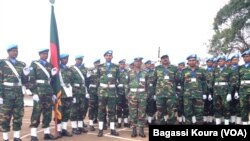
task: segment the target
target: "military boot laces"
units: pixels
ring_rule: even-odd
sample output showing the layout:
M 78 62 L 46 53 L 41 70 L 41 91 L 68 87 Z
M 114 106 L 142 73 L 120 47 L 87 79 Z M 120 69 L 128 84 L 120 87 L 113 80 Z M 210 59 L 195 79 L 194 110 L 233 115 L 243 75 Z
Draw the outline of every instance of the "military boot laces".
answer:
M 71 137 L 72 137 L 72 133 L 71 135 L 67 130 L 63 129 L 62 132 L 62 136 Z
M 19 138 L 14 138 L 14 140 L 12 141 L 23 141 Z
M 145 138 L 146 136 L 144 132 L 144 128 L 142 126 L 140 129 L 139 136 L 142 136 L 140 137 Z
M 116 130 L 111 130 L 111 135 L 115 136 L 119 136 L 119 134 L 120 133 L 116 132 Z
M 79 128 L 78 130 L 82 133 L 87 133 L 89 131 L 87 129 L 83 127 L 84 128 Z
M 52 134 L 44 134 L 44 140 L 56 140 L 56 136 L 55 138 Z
M 39 141 L 37 137 L 33 136 L 31 136 L 31 141 Z
M 132 130 L 131 137 L 136 137 L 137 135 L 137 131 L 136 127 L 133 127 Z
M 80 132 L 77 128 L 73 128 L 72 130 L 72 134 L 78 135 L 81 134 L 81 130 Z
M 95 131 L 95 127 L 93 126 L 89 126 L 89 130 L 91 131 Z
M 99 130 L 97 137 L 98 135 L 98 137 L 102 137 L 103 135 L 103 130 Z

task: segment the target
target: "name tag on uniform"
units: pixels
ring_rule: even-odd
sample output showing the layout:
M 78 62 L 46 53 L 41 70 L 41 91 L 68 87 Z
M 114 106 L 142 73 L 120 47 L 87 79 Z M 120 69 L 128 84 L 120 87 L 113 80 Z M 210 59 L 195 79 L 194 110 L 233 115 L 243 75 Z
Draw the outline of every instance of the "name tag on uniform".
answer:
M 168 79 L 167 80 L 170 78 L 168 77 L 170 76 L 166 75 L 165 74 L 164 79 Z
M 145 78 L 139 78 L 141 79 L 139 80 L 144 82 L 145 80 Z
M 191 78 L 191 82 L 196 82 L 196 78 Z
M 110 78 L 112 77 L 112 74 L 110 74 L 106 75 Z

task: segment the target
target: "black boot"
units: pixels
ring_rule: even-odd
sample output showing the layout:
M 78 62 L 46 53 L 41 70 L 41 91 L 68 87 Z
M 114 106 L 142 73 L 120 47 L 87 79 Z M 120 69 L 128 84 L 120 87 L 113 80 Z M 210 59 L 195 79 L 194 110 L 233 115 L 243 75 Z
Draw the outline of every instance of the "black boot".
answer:
M 14 140 L 12 141 L 23 141 L 19 138 L 14 138 Z
M 100 137 L 104 136 L 103 135 L 103 130 L 100 130 L 100 128 L 97 136 Z
M 52 134 L 44 134 L 44 140 L 56 140 L 56 136 L 55 138 Z
M 136 137 L 137 135 L 137 131 L 136 127 L 133 127 L 132 130 L 131 137 Z
M 95 127 L 92 125 L 90 126 L 89 127 L 90 132 L 91 131 L 95 131 Z
M 115 136 L 119 136 L 119 134 L 120 133 L 116 132 L 116 130 L 112 130 L 111 128 L 111 135 Z
M 39 141 L 37 137 L 33 136 L 31 136 L 31 141 Z
M 125 127 L 129 128 L 130 126 L 130 124 L 128 123 L 124 123 L 124 127 Z
M 144 128 L 142 127 L 140 127 L 139 137 L 140 136 L 143 138 L 147 137 L 146 136 L 144 133 Z
M 108 127 L 106 123 L 104 123 L 103 128 L 103 130 L 107 130 Z
M 121 128 L 121 123 L 117 123 L 117 127 L 116 125 L 117 128 Z
M 94 118 L 93 123 L 98 123 L 98 121 L 99 120 L 95 119 Z
M 72 133 L 71 135 L 67 130 L 63 129 L 62 132 L 62 136 L 71 137 L 72 137 Z
M 78 135 L 81 134 L 81 130 L 80 132 L 77 128 L 73 128 L 72 130 L 72 134 Z
M 84 128 L 79 128 L 79 131 L 82 133 L 87 133 L 89 131 L 87 129 L 83 127 Z

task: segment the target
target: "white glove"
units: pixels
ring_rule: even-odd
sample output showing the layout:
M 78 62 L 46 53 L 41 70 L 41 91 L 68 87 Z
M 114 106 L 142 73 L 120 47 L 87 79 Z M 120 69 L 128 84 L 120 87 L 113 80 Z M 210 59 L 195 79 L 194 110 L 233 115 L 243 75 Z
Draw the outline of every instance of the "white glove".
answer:
M 153 99 L 156 100 L 156 95 L 155 96 L 154 94 Z
M 231 94 L 227 94 L 226 101 L 227 99 L 227 102 L 231 101 L 232 97 Z
M 205 94 L 203 94 L 203 100 L 206 100 L 207 99 L 207 95 Z
M 36 94 L 34 95 L 33 96 L 33 100 L 37 102 L 39 101 L 39 98 L 37 94 Z
M 210 95 L 209 93 L 208 100 L 209 101 L 213 100 L 212 99 L 211 93 Z
M 51 75 L 54 76 L 57 72 L 57 68 L 55 67 L 51 69 Z
M 52 98 L 53 103 L 55 103 L 57 99 L 56 95 L 53 95 Z
M 72 101 L 72 103 L 76 103 L 76 98 L 74 97 Z
M 0 97 L 0 105 L 4 104 L 3 103 L 3 98 Z
M 239 97 L 239 95 L 237 91 L 234 96 L 235 99 L 238 99 Z
M 90 97 L 89 93 L 88 92 L 85 96 L 85 98 L 89 99 Z
M 26 66 L 26 67 L 23 68 L 23 72 L 26 77 L 30 72 L 32 70 L 30 68 Z

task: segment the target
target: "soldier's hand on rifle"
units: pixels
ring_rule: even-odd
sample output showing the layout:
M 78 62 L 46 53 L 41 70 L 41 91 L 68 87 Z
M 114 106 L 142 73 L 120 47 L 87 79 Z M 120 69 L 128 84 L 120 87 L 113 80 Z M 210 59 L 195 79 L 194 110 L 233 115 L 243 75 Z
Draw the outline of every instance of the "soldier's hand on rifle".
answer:
M 85 98 L 89 99 L 90 97 L 89 93 L 86 93 Z
M 4 104 L 3 103 L 3 99 L 4 98 L 0 97 L 0 105 Z
M 207 99 L 207 95 L 205 94 L 203 94 L 203 100 L 206 100 Z
M 235 99 L 238 99 L 239 97 L 239 95 L 237 91 L 234 96 Z
M 34 96 L 33 94 L 33 100 L 37 102 L 39 101 L 39 97 L 36 93 Z
M 30 67 L 27 66 L 23 68 L 23 72 L 26 77 L 30 72 L 31 71 Z
M 57 72 L 57 68 L 55 67 L 51 69 L 51 75 L 54 76 Z
M 53 95 L 52 98 L 53 103 L 54 103 L 58 100 L 57 99 L 56 95 Z
M 231 101 L 232 97 L 231 94 L 227 94 L 226 101 L 227 99 L 227 102 Z
M 208 99 L 208 101 L 211 101 L 212 100 L 212 96 L 213 95 L 209 94 Z

